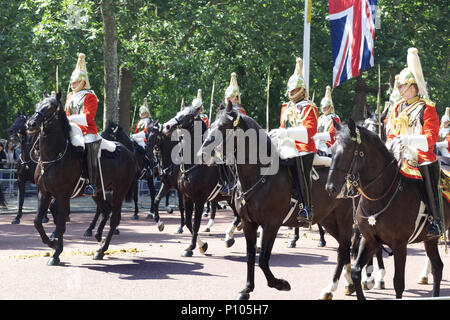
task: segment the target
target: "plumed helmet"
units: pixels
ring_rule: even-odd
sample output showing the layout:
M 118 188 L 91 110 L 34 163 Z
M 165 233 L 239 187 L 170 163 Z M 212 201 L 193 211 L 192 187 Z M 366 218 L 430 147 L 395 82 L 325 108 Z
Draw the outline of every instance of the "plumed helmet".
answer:
M 86 70 L 85 54 L 83 53 L 79 53 L 78 56 L 78 60 L 75 68 L 73 72 L 72 73 L 70 80 L 71 83 L 77 81 L 85 81 L 85 89 L 90 89 L 90 85 L 88 77 L 87 68 Z
M 144 104 L 140 107 L 139 112 L 141 114 L 145 113 L 149 113 L 150 114 L 147 101 L 147 98 L 144 98 Z
M 400 93 L 398 89 L 399 77 L 399 75 L 396 75 L 395 78 L 394 87 L 390 95 L 389 102 L 392 105 L 396 104 L 401 98 Z
M 321 103 L 321 109 L 322 113 L 324 109 L 325 108 L 329 106 L 334 107 L 331 94 L 331 87 L 329 86 L 327 86 L 324 98 L 322 98 Z
M 298 88 L 306 88 L 303 75 L 302 72 L 303 65 L 303 61 L 301 58 L 297 58 L 296 61 L 296 66 L 294 72 L 288 81 L 286 95 L 291 91 Z
M 416 84 L 419 90 L 419 94 L 428 99 L 428 95 L 424 78 L 422 71 L 421 63 L 418 54 L 418 50 L 415 48 L 409 48 L 407 56 L 407 67 L 400 72 L 398 82 L 398 86 L 406 84 L 410 85 L 412 84 Z
M 234 71 L 231 75 L 230 85 L 229 86 L 226 90 L 225 93 L 225 101 L 227 98 L 231 98 L 231 99 L 237 96 L 239 99 L 239 104 L 241 104 L 240 94 L 239 87 L 237 81 L 236 74 Z
M 192 106 L 195 107 L 201 107 L 203 103 L 202 102 L 202 90 L 200 89 L 198 89 L 197 97 L 192 101 Z

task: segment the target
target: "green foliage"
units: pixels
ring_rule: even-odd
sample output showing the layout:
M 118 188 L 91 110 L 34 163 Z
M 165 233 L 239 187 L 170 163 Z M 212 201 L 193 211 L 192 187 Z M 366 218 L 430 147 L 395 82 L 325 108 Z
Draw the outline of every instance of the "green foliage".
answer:
M 294 70 L 296 56 L 302 56 L 304 0 L 282 0 L 278 1 L 260 0 L 235 1 L 229 0 L 153 0 L 114 1 L 119 40 L 118 47 L 120 66 L 126 67 L 133 73 L 132 111 L 136 110 L 136 120 L 139 107 L 147 96 L 153 117 L 165 122 L 178 111 L 182 100 L 189 104 L 196 97 L 197 89 L 202 88 L 205 113 L 209 112 L 212 84 L 215 80 L 214 109 L 221 103 L 232 72 L 236 72 L 242 96 L 242 103 L 249 114 L 265 127 L 267 71 L 270 65 L 271 82 L 270 93 L 270 128 L 277 127 L 287 81 Z M 6 116 L 0 120 L 1 137 L 19 108 L 31 113 L 45 90 L 55 90 L 55 68 L 59 66 L 59 87 L 65 97 L 71 72 L 75 66 L 78 52 L 85 52 L 90 83 L 100 100 L 96 120 L 102 124 L 103 106 L 103 27 L 99 1 L 63 0 L 22 0 L 1 2 L 0 42 L 0 109 Z M 379 0 L 381 28 L 376 30 L 375 65 L 380 64 L 382 84 L 388 84 L 405 65 L 407 48 L 413 46 L 418 48 L 431 99 L 435 100 L 440 116 L 450 104 L 446 93 L 449 89 L 448 66 L 450 61 L 447 17 L 448 1 L 440 0 L 427 2 L 419 1 Z M 327 1 L 312 1 L 310 95 L 314 93 L 315 101 L 318 105 L 332 79 L 332 60 Z M 351 79 L 332 91 L 337 111 L 344 120 L 352 114 L 355 80 Z M 373 68 L 362 75 L 369 88 L 374 88 L 367 97 L 368 110 L 376 110 L 377 68 Z M 389 99 L 386 92 L 381 101 Z

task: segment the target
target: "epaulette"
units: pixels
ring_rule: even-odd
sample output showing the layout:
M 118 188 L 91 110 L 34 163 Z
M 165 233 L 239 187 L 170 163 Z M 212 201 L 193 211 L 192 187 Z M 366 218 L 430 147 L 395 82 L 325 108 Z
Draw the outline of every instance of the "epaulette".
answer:
M 428 106 L 435 107 L 435 103 L 433 101 L 423 98 L 419 99 L 421 100 Z

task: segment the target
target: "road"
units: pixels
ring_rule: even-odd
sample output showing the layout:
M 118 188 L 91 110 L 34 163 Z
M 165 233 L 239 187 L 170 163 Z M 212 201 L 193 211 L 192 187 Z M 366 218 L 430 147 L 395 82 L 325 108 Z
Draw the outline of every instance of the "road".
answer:
M 43 244 L 33 225 L 34 214 L 25 214 L 20 225 L 10 225 L 13 214 L 0 214 L 0 282 L 3 286 L 0 295 L 1 300 L 33 299 L 60 300 L 85 299 L 108 300 L 112 299 L 127 300 L 141 299 L 152 300 L 233 300 L 246 283 L 246 262 L 245 241 L 242 231 L 235 234 L 236 242 L 232 248 L 225 248 L 224 234 L 232 219 L 231 211 L 218 211 L 216 221 L 210 233 L 201 232 L 202 239 L 208 242 L 209 247 L 205 255 L 195 249 L 193 257 L 185 258 L 180 255 L 190 242 L 190 236 L 187 229 L 180 235 L 175 233 L 179 223 L 179 215 L 176 210 L 172 215 L 164 212 L 160 215 L 166 228 L 160 233 L 153 220 L 145 219 L 146 212 L 142 211 L 139 220 L 131 220 L 131 211 L 123 212 L 119 235 L 113 237 L 110 248 L 111 253 L 101 261 L 92 260 L 92 253 L 99 247 L 93 237 L 85 238 L 83 234 L 92 217 L 92 213 L 73 213 L 66 229 L 64 251 L 61 256 L 61 266 L 46 266 L 52 250 Z M 296 248 L 286 248 L 293 235 L 293 230 L 282 227 L 274 246 L 270 265 L 275 276 L 290 281 L 291 291 L 281 292 L 267 287 L 263 272 L 256 266 L 255 279 L 255 289 L 250 298 L 254 300 L 315 300 L 329 283 L 335 267 L 337 242 L 326 233 L 327 246 L 323 248 L 316 247 L 319 237 L 317 228 L 301 229 L 301 236 Z M 428 285 L 420 285 L 416 283 L 426 259 L 422 244 L 409 245 L 406 267 L 406 284 L 404 299 L 431 297 L 432 275 Z M 386 289 L 365 291 L 367 300 L 394 299 L 393 278 L 393 258 L 385 255 L 386 277 Z M 450 258 L 441 245 L 439 248 L 444 265 L 443 279 L 441 285 L 441 296 L 450 296 Z M 355 295 L 349 296 L 344 295 L 344 284 L 342 279 L 334 296 L 334 300 L 356 300 Z M 53 230 L 53 222 L 44 225 L 48 234 Z M 201 231 L 208 221 L 203 217 Z

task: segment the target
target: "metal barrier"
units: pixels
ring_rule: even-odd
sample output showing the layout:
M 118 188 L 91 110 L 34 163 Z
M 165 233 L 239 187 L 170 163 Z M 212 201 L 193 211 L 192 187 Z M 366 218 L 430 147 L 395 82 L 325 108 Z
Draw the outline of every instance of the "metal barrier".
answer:
M 0 169 L 0 187 L 2 190 L 9 207 L 17 206 L 19 196 L 17 178 L 17 168 L 6 168 L 4 169 Z M 150 209 L 150 194 L 147 181 L 145 180 L 140 180 L 138 184 L 138 206 L 143 209 Z M 36 185 L 27 181 L 25 189 L 25 199 L 32 197 L 37 197 L 38 190 Z M 169 205 L 174 209 L 178 209 L 177 193 L 171 189 L 169 201 Z M 161 185 L 160 179 L 155 179 L 154 183 L 156 192 L 157 193 Z M 165 197 L 160 203 L 160 207 L 165 208 Z M 93 204 L 91 208 L 95 208 Z

